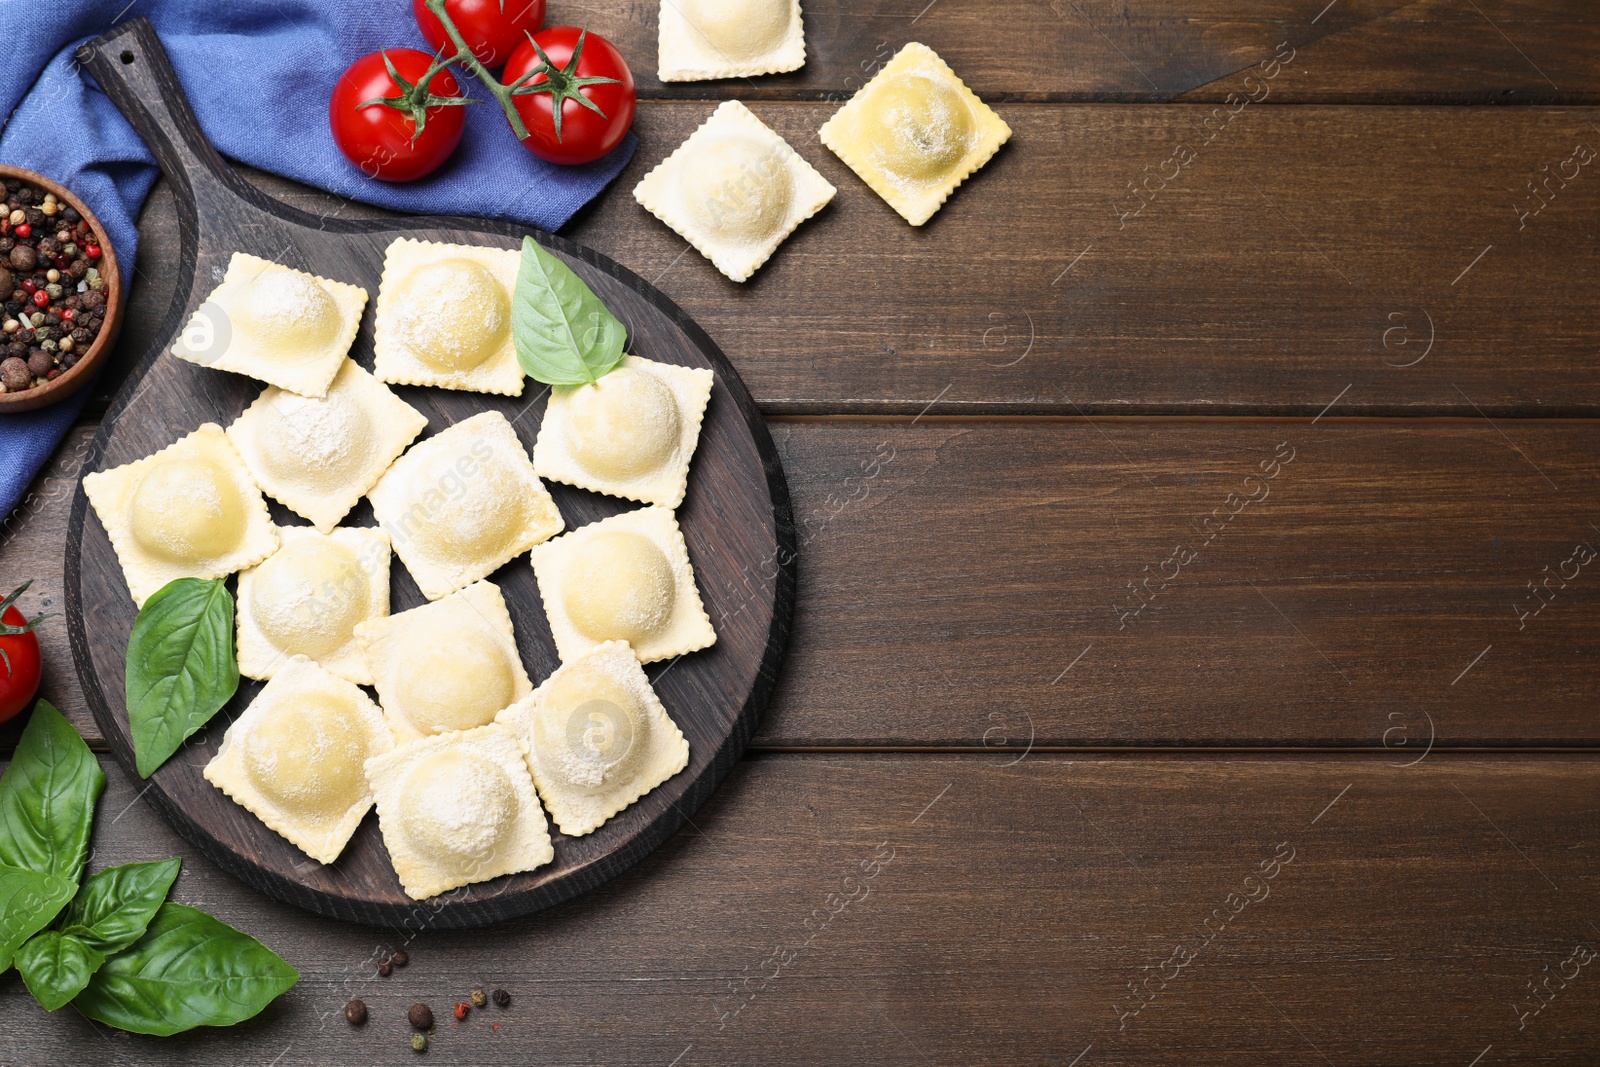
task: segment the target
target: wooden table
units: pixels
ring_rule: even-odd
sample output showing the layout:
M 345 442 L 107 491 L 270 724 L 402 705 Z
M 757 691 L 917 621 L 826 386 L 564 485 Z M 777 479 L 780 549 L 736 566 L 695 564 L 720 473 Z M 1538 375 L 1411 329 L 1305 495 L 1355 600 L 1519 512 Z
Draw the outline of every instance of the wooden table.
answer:
M 301 970 L 301 984 L 250 1025 L 161 1042 L 121 1035 L 34 1006 L 13 976 L 0 981 L 0 1063 L 409 1063 L 404 1009 L 424 999 L 441 1015 L 475 985 L 507 987 L 514 1006 L 440 1027 L 427 1060 L 452 1063 L 1323 1064 L 1580 1063 L 1600 1056 L 1600 974 L 1559 975 L 1576 945 L 1600 946 L 1595 689 L 1600 682 L 1598 545 L 1600 174 L 1574 160 L 1600 143 L 1600 13 L 1589 0 L 884 1 L 870 15 L 806 0 L 809 64 L 796 76 L 666 87 L 654 81 L 654 2 L 582 9 L 640 68 L 639 154 L 614 188 L 566 231 L 653 281 L 694 315 L 729 354 L 770 417 L 802 522 L 801 601 L 789 661 L 752 753 L 687 829 L 627 876 L 573 903 L 493 930 L 409 935 L 338 925 L 269 902 L 193 856 L 110 762 L 93 863 L 185 855 L 176 895 L 264 938 Z M 632 202 L 630 187 L 727 96 L 744 99 L 841 190 L 748 285 L 732 285 Z M 814 130 L 885 56 L 912 39 L 937 49 L 1014 127 L 1015 140 L 924 229 L 910 229 L 818 143 Z M 103 396 L 0 535 L 5 585 L 34 576 L 37 607 L 58 604 L 67 505 Z M 159 323 L 178 237 L 168 194 L 151 197 L 120 366 L 132 364 Z M 46 625 L 47 692 L 96 743 L 58 622 Z M 373 212 L 256 174 L 268 192 L 318 212 Z M 371 961 L 403 942 L 413 963 L 383 980 Z M 353 1031 L 338 1013 L 352 995 L 369 1003 L 374 1021 Z

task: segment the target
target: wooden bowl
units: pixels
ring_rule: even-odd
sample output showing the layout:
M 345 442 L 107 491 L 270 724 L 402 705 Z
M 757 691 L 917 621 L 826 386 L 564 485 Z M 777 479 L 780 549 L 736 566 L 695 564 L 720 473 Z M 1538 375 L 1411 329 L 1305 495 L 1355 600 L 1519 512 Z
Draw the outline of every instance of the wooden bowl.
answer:
M 0 165 L 0 178 L 21 180 L 55 195 L 57 200 L 74 207 L 88 223 L 99 239 L 102 255 L 97 268 L 106 285 L 106 315 L 100 331 L 91 345 L 74 366 L 44 385 L 20 393 L 0 393 L 0 415 L 34 410 L 52 404 L 76 392 L 91 382 L 113 348 L 122 324 L 122 283 L 116 257 L 105 230 L 82 200 L 60 184 L 44 176 L 26 169 Z

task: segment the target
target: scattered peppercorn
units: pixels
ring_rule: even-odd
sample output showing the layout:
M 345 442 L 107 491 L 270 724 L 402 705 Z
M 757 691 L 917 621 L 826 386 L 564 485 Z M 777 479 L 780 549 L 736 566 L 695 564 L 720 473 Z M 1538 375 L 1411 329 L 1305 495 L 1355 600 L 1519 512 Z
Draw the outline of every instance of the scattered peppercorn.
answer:
M 426 1036 L 421 1033 L 412 1034 L 411 1041 L 411 1048 L 416 1052 L 420 1053 L 426 1051 L 428 1044 Z
M 426 1031 L 434 1026 L 434 1018 L 430 1007 L 424 1003 L 416 1003 L 409 1009 L 408 1020 L 411 1026 L 418 1031 Z
M 457 1020 L 464 1020 L 467 1016 L 470 1010 L 470 1005 L 465 1002 L 459 1002 L 454 1005 L 453 1014 Z
M 344 1012 L 346 1018 L 350 1025 L 359 1027 L 364 1025 L 368 1018 L 368 1009 L 361 999 L 352 999 L 346 1006 Z
M 496 1006 L 503 1009 L 509 1006 L 510 1000 L 510 995 L 504 988 L 498 988 L 493 991 L 492 997 Z
M 487 1001 L 487 995 L 483 989 L 479 988 L 473 990 L 470 995 L 471 1004 L 475 1007 L 482 1007 L 486 1005 Z
M 403 950 L 398 950 L 390 956 L 391 963 L 397 967 L 404 967 L 408 964 L 409 960 L 407 953 Z
M 376 966 L 377 973 L 383 977 L 387 977 L 391 975 L 393 969 L 391 961 L 388 957 L 382 957 L 377 961 Z

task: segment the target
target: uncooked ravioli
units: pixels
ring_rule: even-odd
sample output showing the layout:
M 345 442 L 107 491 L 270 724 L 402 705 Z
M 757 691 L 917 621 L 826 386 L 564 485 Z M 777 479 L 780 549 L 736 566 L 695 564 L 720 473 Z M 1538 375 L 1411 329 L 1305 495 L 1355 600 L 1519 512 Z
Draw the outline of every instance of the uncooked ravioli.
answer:
M 663 82 L 688 81 L 750 76 L 796 70 L 805 63 L 804 34 L 799 0 L 663 0 L 660 8 L 658 74 Z

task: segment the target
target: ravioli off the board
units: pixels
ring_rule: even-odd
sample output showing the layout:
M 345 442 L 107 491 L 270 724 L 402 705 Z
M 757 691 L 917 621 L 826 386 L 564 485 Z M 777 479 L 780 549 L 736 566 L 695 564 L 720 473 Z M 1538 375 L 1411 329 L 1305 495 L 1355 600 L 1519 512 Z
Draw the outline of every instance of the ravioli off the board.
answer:
M 561 256 L 628 327 L 631 351 L 666 364 L 711 369 L 715 379 L 687 494 L 677 515 L 718 642 L 654 679 L 656 692 L 690 744 L 689 767 L 590 834 L 576 839 L 553 833 L 554 861 L 528 874 L 513 874 L 418 903 L 405 896 L 369 814 L 335 865 L 319 867 L 204 780 L 199 772 L 261 685 L 249 681 L 191 745 L 154 774 L 146 798 L 208 856 L 258 889 L 329 916 L 393 926 L 425 919 L 440 928 L 490 923 L 552 905 L 613 878 L 648 854 L 704 802 L 743 750 L 771 692 L 786 643 L 793 603 L 795 536 L 786 487 L 770 438 L 736 372 L 699 328 L 659 293 L 618 265 L 558 238 L 540 235 L 541 245 Z M 109 469 L 155 452 L 207 420 L 228 426 L 260 392 L 259 382 L 162 355 L 238 251 L 378 292 L 385 251 L 396 237 L 500 249 L 517 249 L 524 229 L 490 221 L 424 218 L 362 221 L 317 218 L 266 198 L 234 175 L 202 138 L 148 22 L 134 19 L 91 45 L 90 71 L 145 138 L 173 183 L 186 239 L 175 301 L 162 330 L 103 422 L 84 470 Z M 109 541 L 78 494 L 67 549 L 67 614 L 79 671 L 92 711 L 119 761 L 132 770 L 122 681 L 127 640 L 135 612 Z M 427 437 L 483 411 L 501 411 L 531 453 L 546 407 L 536 382 L 519 398 L 396 386 L 394 392 L 429 419 Z M 489 576 L 504 592 L 523 662 L 534 680 L 546 679 L 560 666 L 530 566 L 521 558 Z M 547 481 L 570 530 L 639 505 Z M 426 602 L 403 566 L 391 567 L 391 611 L 400 612 Z M 350 355 L 366 370 L 373 367 L 373 310 L 367 307 Z M 371 508 L 364 500 L 344 520 L 345 525 L 372 526 Z M 273 519 L 282 525 L 304 522 L 269 500 Z

